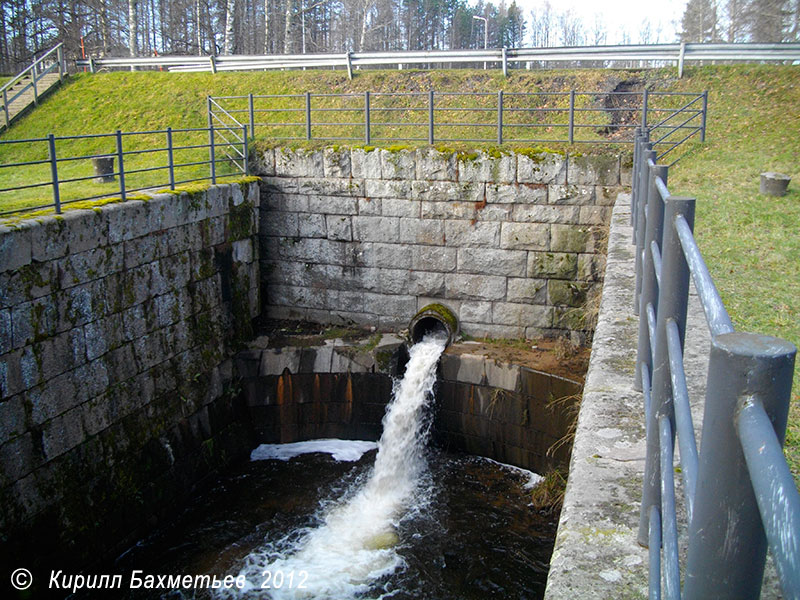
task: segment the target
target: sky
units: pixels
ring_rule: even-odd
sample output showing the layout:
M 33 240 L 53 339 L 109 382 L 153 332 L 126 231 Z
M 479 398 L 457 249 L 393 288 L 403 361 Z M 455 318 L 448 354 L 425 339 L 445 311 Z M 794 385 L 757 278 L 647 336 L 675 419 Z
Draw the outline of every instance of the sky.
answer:
M 672 43 L 677 41 L 677 32 L 680 28 L 680 21 L 688 0 L 662 0 L 655 2 L 644 0 L 550 0 L 553 11 L 560 12 L 572 8 L 575 14 L 579 15 L 587 29 L 593 28 L 596 13 L 604 23 L 607 34 L 607 44 L 617 44 L 622 42 L 624 32 L 628 30 L 632 44 L 639 41 L 638 32 L 644 20 L 649 18 L 654 36 L 657 29 L 661 29 L 658 40 L 652 38 L 650 43 Z M 525 17 L 529 22 L 531 10 L 541 6 L 545 0 L 517 0 L 517 5 L 522 8 Z

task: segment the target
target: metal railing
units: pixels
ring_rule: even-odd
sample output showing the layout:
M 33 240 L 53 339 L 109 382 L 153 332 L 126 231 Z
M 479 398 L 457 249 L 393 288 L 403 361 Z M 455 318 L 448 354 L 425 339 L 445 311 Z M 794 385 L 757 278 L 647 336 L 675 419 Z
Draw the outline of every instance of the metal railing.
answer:
M 63 81 L 66 72 L 63 54 L 63 47 L 60 43 L 34 61 L 26 68 L 1 87 L 4 122 L 5 127 L 8 128 L 14 116 L 9 110 L 10 104 L 23 96 L 31 90 L 33 91 L 33 103 L 38 104 L 39 96 L 42 91 L 40 82 L 46 75 L 58 71 L 59 81 Z M 24 82 L 26 78 L 31 78 L 24 86 L 17 90 L 12 90 L 18 83 Z
M 52 203 L 31 205 L 0 212 L 0 216 L 23 212 L 53 208 L 58 215 L 62 212 L 62 207 L 74 203 L 116 197 L 125 201 L 130 194 L 166 186 L 173 190 L 179 185 L 199 181 L 210 180 L 214 184 L 222 177 L 249 175 L 248 154 L 248 138 L 246 124 L 236 128 L 215 126 L 206 128 L 170 128 L 159 130 L 64 136 L 49 135 L 43 138 L 12 140 L 0 140 L 0 152 L 8 148 L 14 148 L 16 154 L 23 150 L 29 156 L 38 157 L 31 160 L 15 162 L 0 162 L 0 171 L 15 170 L 24 174 L 24 184 L 0 188 L 0 208 L 8 195 L 39 188 L 51 187 Z M 68 184 L 79 184 L 78 189 L 65 200 L 63 190 Z M 108 146 L 105 152 L 86 152 L 87 145 Z M 146 185 L 130 184 L 135 176 L 147 176 Z M 93 184 L 102 191 L 96 194 L 84 195 L 87 188 Z M 207 164 L 209 168 L 209 175 L 187 176 L 196 173 Z M 228 173 L 221 173 L 217 167 L 222 164 L 231 166 Z M 198 153 L 208 148 L 208 159 L 199 159 Z M 163 172 L 163 177 L 149 177 L 152 173 Z
M 662 579 L 666 599 L 682 597 L 673 460 L 674 440 L 677 434 L 688 524 L 688 547 L 685 562 L 683 597 L 690 599 L 713 598 L 759 598 L 768 544 L 785 598 L 800 598 L 800 497 L 782 451 L 788 413 L 796 348 L 786 340 L 735 331 L 693 236 L 695 199 L 671 196 L 667 186 L 668 166 L 658 165 L 647 128 L 637 131 L 633 177 L 632 216 L 636 249 L 636 311 L 640 319 L 635 387 L 644 393 L 647 449 L 638 539 L 650 551 L 650 599 L 661 598 Z M 698 454 L 683 361 L 690 276 L 699 295 L 711 335 L 701 446 Z
M 506 75 L 512 62 L 530 68 L 531 64 L 590 62 L 631 62 L 665 64 L 676 64 L 681 76 L 686 61 L 734 61 L 738 62 L 769 61 L 800 61 L 800 43 L 758 44 L 721 44 L 677 43 L 670 44 L 559 47 L 553 48 L 508 48 L 469 50 L 444 50 L 277 55 L 170 56 L 128 58 L 91 58 L 76 61 L 79 67 L 89 67 L 93 73 L 98 69 L 131 68 L 166 68 L 171 71 L 223 71 L 304 68 L 345 68 L 351 78 L 356 68 L 379 66 L 401 68 L 414 65 L 478 64 L 482 62 L 498 64 Z
M 644 126 L 653 130 L 662 158 L 694 136 L 705 141 L 708 93 L 638 92 L 573 92 L 532 93 L 453 93 L 449 92 L 387 93 L 370 92 L 343 94 L 260 95 L 209 97 L 207 109 L 209 122 L 238 127 L 245 121 L 251 134 L 278 140 L 313 140 L 358 142 L 368 145 L 381 142 L 411 141 L 432 144 L 440 142 L 527 143 L 633 143 L 635 127 Z

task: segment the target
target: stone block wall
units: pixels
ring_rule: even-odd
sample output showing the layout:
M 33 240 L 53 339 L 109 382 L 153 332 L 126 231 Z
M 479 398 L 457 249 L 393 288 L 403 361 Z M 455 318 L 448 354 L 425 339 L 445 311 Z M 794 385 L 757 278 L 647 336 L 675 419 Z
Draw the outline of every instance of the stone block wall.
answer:
M 605 235 L 613 201 L 631 176 L 619 156 L 583 157 L 547 153 L 465 154 L 428 149 L 327 149 L 317 151 L 274 149 L 258 152 L 255 169 L 263 177 L 261 212 L 261 257 L 265 314 L 271 317 L 373 326 L 386 331 L 404 327 L 419 308 L 433 301 L 444 303 L 458 314 L 464 332 L 473 336 L 526 337 L 592 328 L 585 309 L 600 288 L 604 264 Z
M 192 195 L 160 194 L 146 201 L 135 200 L 28 221 L 0 229 L 0 527 L 4 565 L 10 555 L 26 566 L 47 563 L 48 552 L 59 558 L 58 567 L 98 558 L 113 548 L 103 547 L 137 539 L 138 527 L 170 512 L 201 478 L 249 449 L 235 389 L 231 389 L 233 350 L 252 334 L 252 319 L 259 314 L 258 211 L 260 198 L 257 182 L 216 186 Z

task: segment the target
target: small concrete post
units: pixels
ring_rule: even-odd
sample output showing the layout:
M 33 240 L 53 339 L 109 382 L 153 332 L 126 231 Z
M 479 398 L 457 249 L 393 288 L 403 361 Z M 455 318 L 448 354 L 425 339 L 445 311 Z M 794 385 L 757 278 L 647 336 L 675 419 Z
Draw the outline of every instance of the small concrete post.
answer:
M 759 598 L 766 557 L 766 539 L 757 504 L 735 423 L 743 402 L 755 399 L 763 404 L 768 413 L 776 414 L 776 407 L 788 407 L 796 348 L 786 341 L 768 336 L 738 332 L 732 332 L 713 337 L 710 354 L 694 516 L 689 526 L 689 542 L 684 592 L 687 600 L 750 598 Z

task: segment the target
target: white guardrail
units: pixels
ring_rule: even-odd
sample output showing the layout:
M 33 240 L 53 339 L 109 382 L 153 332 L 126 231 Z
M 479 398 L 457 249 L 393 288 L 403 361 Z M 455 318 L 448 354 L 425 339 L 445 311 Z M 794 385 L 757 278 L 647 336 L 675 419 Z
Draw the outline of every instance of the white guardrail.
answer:
M 361 66 L 407 66 L 425 64 L 498 62 L 506 75 L 509 63 L 536 63 L 591 61 L 638 61 L 650 63 L 676 63 L 681 76 L 686 61 L 788 62 L 793 64 L 800 62 L 800 43 L 750 44 L 714 44 L 676 43 L 670 44 L 534 48 L 471 50 L 447 50 L 384 52 L 356 52 L 321 54 L 267 55 L 179 56 L 100 58 L 89 58 L 76 61 L 78 67 L 89 67 L 93 73 L 98 69 L 157 67 L 179 72 L 256 70 L 298 68 L 345 67 L 352 78 L 352 70 Z

